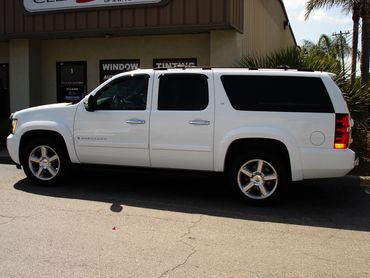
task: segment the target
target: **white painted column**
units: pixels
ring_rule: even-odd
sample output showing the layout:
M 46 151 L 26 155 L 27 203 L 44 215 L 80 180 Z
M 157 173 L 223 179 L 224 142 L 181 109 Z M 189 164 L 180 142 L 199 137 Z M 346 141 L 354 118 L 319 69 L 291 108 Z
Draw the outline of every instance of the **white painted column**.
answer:
M 35 106 L 40 104 L 41 96 L 41 86 L 40 82 L 41 72 L 41 54 L 40 44 L 38 41 L 34 41 L 23 39 L 18 39 L 9 41 L 9 66 L 10 100 L 10 105 L 11 113 L 31 106 Z
M 28 108 L 30 105 L 30 56 L 29 46 L 30 44 L 29 40 L 18 39 L 16 40 L 11 40 L 9 43 L 9 66 L 10 100 L 10 109 L 12 113 L 21 109 Z

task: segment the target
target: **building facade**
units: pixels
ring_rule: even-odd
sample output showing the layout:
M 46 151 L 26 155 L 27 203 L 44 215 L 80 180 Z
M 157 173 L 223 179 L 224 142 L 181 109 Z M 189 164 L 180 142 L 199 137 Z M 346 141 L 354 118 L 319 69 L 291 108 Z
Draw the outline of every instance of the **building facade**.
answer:
M 191 66 L 235 66 L 239 58 L 247 54 L 261 55 L 270 51 L 296 44 L 282 0 L 86 0 L 0 0 L 0 59 L 0 88 L 3 95 L 1 102 L 1 115 L 7 115 L 11 112 L 27 107 L 60 101 L 76 101 L 112 75 L 120 72 L 138 68 L 167 67 L 180 65 Z

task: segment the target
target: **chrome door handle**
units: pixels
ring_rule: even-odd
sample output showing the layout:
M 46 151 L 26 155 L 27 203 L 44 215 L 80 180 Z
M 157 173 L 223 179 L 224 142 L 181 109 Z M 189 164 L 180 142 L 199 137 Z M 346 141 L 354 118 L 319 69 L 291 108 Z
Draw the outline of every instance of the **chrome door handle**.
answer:
M 192 125 L 202 126 L 206 125 L 210 125 L 210 121 L 204 120 L 192 120 L 188 123 Z
M 137 119 L 130 119 L 125 122 L 128 124 L 137 125 L 141 124 L 145 124 L 146 122 L 145 120 Z

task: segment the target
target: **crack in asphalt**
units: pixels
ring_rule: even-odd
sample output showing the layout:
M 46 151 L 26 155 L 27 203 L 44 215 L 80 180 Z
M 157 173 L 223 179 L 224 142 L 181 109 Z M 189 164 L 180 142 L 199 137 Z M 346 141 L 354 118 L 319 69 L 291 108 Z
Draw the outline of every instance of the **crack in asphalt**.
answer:
M 15 220 L 21 218 L 27 219 L 27 218 L 31 217 L 31 215 L 27 216 L 14 216 L 0 215 L 0 218 L 3 218 L 10 219 L 4 222 L 1 222 L 0 225 L 4 225 L 14 221 Z
M 183 266 L 187 263 L 191 256 L 192 257 L 197 251 L 198 250 L 193 250 L 182 263 L 178 264 L 172 268 L 168 270 L 167 270 L 158 277 L 161 278 L 165 276 L 179 268 Z
M 321 245 L 327 244 L 328 242 L 337 236 L 340 232 L 340 230 L 337 230 L 335 231 L 329 236 L 323 240 L 322 241 L 320 244 Z
M 319 255 L 312 254 L 305 252 L 301 253 L 306 256 L 308 256 L 318 260 L 331 263 L 335 263 L 337 261 L 333 260 L 332 260 L 318 256 Z
M 15 220 L 15 218 L 11 218 L 10 220 L 3 222 L 0 223 L 0 225 L 4 225 L 9 223 Z
M 196 247 L 190 244 L 185 241 L 188 236 L 192 233 L 192 229 L 193 229 L 201 222 L 203 218 L 202 215 L 199 215 L 199 219 L 191 224 L 192 225 L 188 227 L 186 232 L 181 236 L 180 241 L 181 242 L 185 245 L 191 248 L 189 255 L 180 263 L 169 269 L 163 272 L 159 277 L 160 278 L 164 277 L 170 273 L 183 266 L 186 264 L 187 264 L 188 260 L 197 252 Z
M 123 215 L 126 217 L 136 217 L 147 218 L 160 220 L 162 221 L 175 222 L 179 223 L 177 222 L 183 223 L 184 221 L 172 219 L 166 218 L 157 217 L 153 216 L 145 215 L 126 214 Z
M 58 208 L 48 207 L 48 211 L 59 212 L 63 212 L 80 213 L 103 213 L 107 210 L 103 209 L 96 210 L 92 209 L 82 209 L 78 210 L 72 209 Z

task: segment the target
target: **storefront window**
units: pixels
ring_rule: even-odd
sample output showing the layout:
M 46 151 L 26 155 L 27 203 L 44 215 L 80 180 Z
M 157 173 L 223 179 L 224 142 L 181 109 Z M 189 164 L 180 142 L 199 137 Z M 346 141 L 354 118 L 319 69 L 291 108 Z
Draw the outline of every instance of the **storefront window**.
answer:
M 77 102 L 81 100 L 85 96 L 87 92 L 87 78 L 86 69 L 87 63 L 84 61 L 79 61 L 75 62 L 57 62 L 57 96 L 58 102 Z

